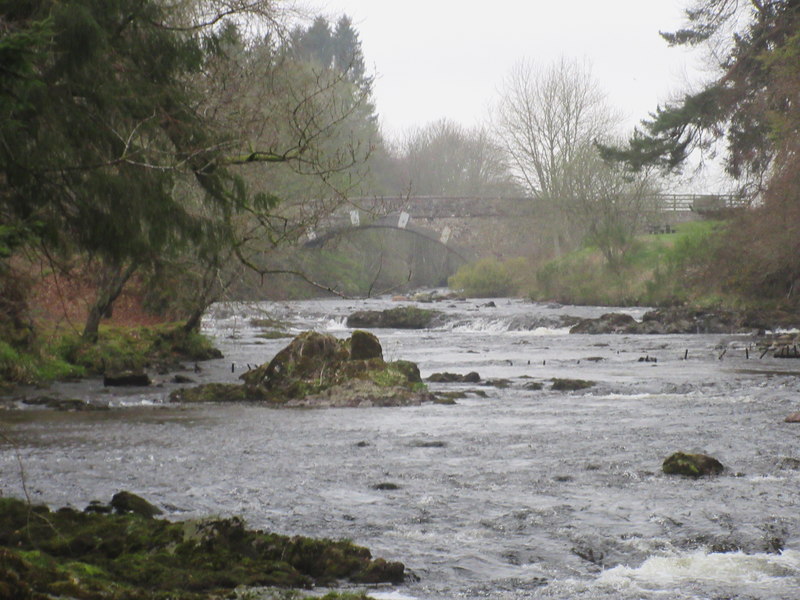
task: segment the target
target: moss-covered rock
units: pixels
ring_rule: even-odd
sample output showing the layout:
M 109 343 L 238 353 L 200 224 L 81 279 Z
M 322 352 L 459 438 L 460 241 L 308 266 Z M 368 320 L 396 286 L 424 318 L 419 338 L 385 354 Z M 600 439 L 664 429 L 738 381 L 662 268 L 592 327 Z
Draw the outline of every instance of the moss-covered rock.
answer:
M 576 391 L 586 389 L 594 386 L 595 382 L 586 380 L 562 378 L 553 378 L 551 389 L 555 391 Z
M 374 334 L 365 331 L 357 330 L 352 333 L 350 340 L 350 356 L 351 360 L 368 360 L 374 358 L 378 358 L 383 359 L 382 347 L 378 339 Z
M 171 402 L 195 403 L 218 402 L 240 402 L 266 399 L 257 387 L 236 384 L 216 383 L 210 383 L 193 387 L 181 388 L 171 392 L 169 398 Z
M 431 374 L 427 379 L 429 382 L 444 383 L 451 383 L 455 382 L 464 383 L 464 382 L 471 383 L 477 383 L 481 381 L 480 375 L 476 372 L 473 371 L 466 374 L 461 374 L 446 372 L 439 372 Z
M 107 387 L 144 386 L 149 386 L 151 381 L 147 373 L 142 369 L 131 369 L 119 371 L 106 371 L 103 377 L 103 385 Z
M 710 456 L 704 454 L 677 452 L 671 455 L 664 460 L 662 467 L 663 473 L 671 475 L 683 475 L 698 478 L 696 477 L 715 475 L 719 474 L 724 470 L 724 466 L 716 459 Z
M 36 600 L 58 596 L 94 600 L 135 600 L 154 599 L 197 600 L 229 594 L 238 586 L 309 587 L 315 585 L 331 585 L 341 580 L 362 583 L 383 582 L 398 583 L 403 580 L 404 568 L 401 563 L 373 560 L 369 550 L 346 541 L 321 540 L 298 536 L 291 537 L 247 529 L 241 519 L 235 518 L 180 522 L 143 518 L 133 515 L 105 515 L 67 510 L 52 512 L 44 506 L 30 506 L 19 500 L 2 498 L 0 502 L 0 598 Z
M 441 315 L 440 311 L 419 308 L 409 305 L 380 311 L 358 311 L 350 315 L 347 319 L 347 327 L 372 328 L 417 329 L 430 328 L 435 318 Z
M 61 398 L 46 396 L 22 399 L 22 404 L 56 410 L 63 411 L 85 411 L 108 410 L 108 405 L 94 404 L 81 399 L 73 398 Z
M 120 491 L 112 497 L 110 505 L 118 514 L 133 514 L 147 518 L 153 518 L 154 516 L 164 514 L 161 510 L 136 494 L 126 491 Z
M 243 385 L 227 384 L 210 384 L 177 390 L 169 396 L 172 402 L 214 402 L 264 400 L 277 405 L 312 407 L 400 406 L 413 405 L 435 400 L 422 383 L 419 370 L 415 363 L 401 360 L 390 362 L 384 361 L 379 339 L 369 332 L 357 331 L 348 339 L 341 340 L 331 335 L 308 330 L 298 335 L 270 361 L 242 375 Z

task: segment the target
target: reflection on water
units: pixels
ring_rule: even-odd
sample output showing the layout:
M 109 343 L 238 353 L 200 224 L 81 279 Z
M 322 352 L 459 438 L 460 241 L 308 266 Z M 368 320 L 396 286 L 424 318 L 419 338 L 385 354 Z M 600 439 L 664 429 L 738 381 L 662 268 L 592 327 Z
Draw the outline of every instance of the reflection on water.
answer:
M 281 532 L 354 539 L 384 557 L 405 562 L 419 579 L 397 590 L 378 590 L 383 598 L 792 598 L 800 585 L 800 429 L 782 420 L 797 408 L 799 382 L 788 361 L 746 359 L 747 336 L 568 336 L 558 325 L 558 314 L 599 314 L 610 309 L 544 307 L 500 300 L 494 310 L 467 303 L 434 306 L 451 313 L 451 325 L 431 331 L 378 331 L 387 357 L 418 361 L 424 376 L 436 371 L 479 372 L 484 379 L 508 378 L 511 387 L 437 383 L 435 389 L 480 389 L 455 405 L 367 409 L 277 410 L 251 405 L 176 407 L 162 404 L 171 386 L 134 391 L 111 403 L 154 404 L 93 413 L 17 412 L 0 414 L 5 440 L 0 443 L 0 492 L 22 496 L 16 452 L 24 465 L 27 488 L 35 500 L 81 508 L 93 499 L 106 500 L 119 489 L 130 489 L 167 508 L 174 519 L 209 514 L 242 514 L 251 525 Z M 295 331 L 312 327 L 346 336 L 345 315 L 363 305 L 339 300 L 245 307 L 221 306 L 204 325 L 218 338 L 227 358 L 204 365 L 197 380 L 234 380 L 247 364 L 263 363 L 287 342 L 260 340 L 249 319 L 262 312 L 290 322 Z M 674 450 L 701 451 L 717 456 L 728 468 L 724 475 L 709 480 L 670 479 L 660 473 L 660 462 Z M 572 394 L 548 390 L 553 376 L 595 380 L 598 386 Z M 85 397 L 110 401 L 97 384 L 82 384 Z M 387 308 L 386 300 L 370 300 L 365 308 Z M 539 392 L 524 387 L 533 380 L 545 385 Z M 658 363 L 637 362 L 644 355 L 658 357 Z M 379 483 L 394 483 L 397 489 L 377 490 Z

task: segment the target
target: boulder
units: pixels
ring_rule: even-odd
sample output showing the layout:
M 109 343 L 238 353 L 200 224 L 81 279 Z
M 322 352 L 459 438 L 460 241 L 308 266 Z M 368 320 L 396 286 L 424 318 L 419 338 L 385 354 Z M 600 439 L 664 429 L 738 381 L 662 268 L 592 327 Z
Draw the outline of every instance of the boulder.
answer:
M 404 566 L 402 563 L 394 561 L 387 561 L 381 558 L 377 558 L 372 561 L 359 573 L 351 577 L 351 580 L 357 583 L 368 584 L 376 584 L 384 582 L 389 582 L 395 584 L 403 583 L 405 577 Z
M 124 370 L 126 371 L 111 372 L 104 374 L 103 383 L 105 387 L 120 386 L 149 386 L 151 382 L 149 376 L 142 370 Z
M 120 491 L 112 497 L 111 506 L 118 514 L 126 514 L 130 513 L 147 518 L 151 518 L 157 515 L 164 514 L 161 510 L 139 496 L 130 492 L 124 491 Z
M 594 386 L 596 382 L 585 380 L 575 379 L 553 378 L 551 389 L 554 391 L 576 391 L 589 388 Z
M 221 403 L 228 402 L 239 402 L 251 400 L 264 400 L 264 395 L 256 388 L 238 384 L 216 383 L 209 383 L 192 387 L 177 389 L 170 393 L 169 398 L 171 402 L 196 403 L 217 402 Z
M 169 397 L 174 402 L 205 402 L 263 400 L 286 406 L 323 407 L 389 406 L 415 405 L 434 401 L 435 397 L 426 391 L 416 364 L 409 361 L 384 362 L 380 340 L 370 332 L 356 331 L 349 339 L 341 340 L 331 335 L 308 330 L 298 335 L 270 361 L 242 375 L 243 385 L 217 383 L 174 391 Z
M 581 334 L 596 334 L 619 333 L 625 333 L 629 332 L 636 326 L 637 322 L 632 316 L 621 313 L 607 313 L 596 319 L 584 319 L 579 322 L 570 329 L 570 333 Z
M 177 599 L 230 598 L 240 596 L 245 587 L 306 589 L 330 587 L 346 581 L 352 584 L 403 583 L 405 569 L 401 563 L 372 558 L 370 551 L 349 541 L 290 536 L 248 529 L 239 517 L 171 521 L 160 519 L 144 519 L 134 514 L 108 515 L 93 511 L 83 513 L 70 509 L 54 511 L 10 498 L 0 498 L 0 515 L 3 523 L 0 553 L 0 598 L 20 600 L 41 600 L 52 598 L 110 599 L 115 598 L 173 598 Z M 300 597 L 297 593 L 288 590 L 274 597 Z M 359 594 L 341 594 L 345 597 L 367 597 Z
M 435 396 L 427 392 L 399 385 L 382 385 L 367 379 L 354 379 L 330 387 L 318 393 L 290 399 L 283 401 L 283 405 L 289 407 L 320 408 L 334 408 L 418 406 L 424 402 L 436 402 Z
M 22 400 L 22 403 L 27 405 L 38 406 L 61 411 L 81 411 L 104 410 L 108 410 L 108 406 L 96 404 L 83 400 L 74 398 L 57 398 L 45 396 L 34 398 L 26 398 Z
M 443 314 L 439 311 L 420 308 L 408 305 L 379 311 L 358 311 L 350 315 L 347 319 L 347 326 L 359 328 L 382 328 L 405 329 L 422 329 L 429 328 L 436 317 Z
M 664 460 L 662 467 L 664 473 L 670 475 L 682 475 L 697 478 L 703 476 L 707 476 L 720 474 L 724 470 L 724 466 L 716 459 L 710 456 L 704 454 L 676 452 Z
M 389 363 L 393 368 L 405 375 L 409 383 L 413 384 L 422 382 L 420 371 L 417 364 L 411 361 L 403 360 L 397 360 Z
M 481 381 L 481 377 L 478 373 L 473 371 L 466 374 L 460 374 L 445 372 L 431 374 L 427 379 L 428 381 L 438 383 L 451 383 L 456 382 L 477 383 Z
M 350 340 L 350 356 L 351 360 L 368 360 L 374 358 L 379 358 L 383 360 L 382 347 L 378 339 L 374 334 L 356 329 L 352 334 Z

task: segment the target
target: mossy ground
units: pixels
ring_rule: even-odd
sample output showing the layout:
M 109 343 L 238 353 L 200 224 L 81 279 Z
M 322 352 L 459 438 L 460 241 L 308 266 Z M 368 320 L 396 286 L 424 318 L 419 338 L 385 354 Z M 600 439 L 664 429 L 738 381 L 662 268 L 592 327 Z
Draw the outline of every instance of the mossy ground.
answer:
M 172 522 L 133 515 L 104 515 L 64 509 L 54 512 L 42 506 L 30 506 L 19 500 L 0 498 L 0 598 L 37 600 L 57 596 L 94 600 L 135 600 L 154 599 L 197 600 L 231 592 L 239 586 L 268 586 L 304 588 L 314 585 L 331 585 L 341 580 L 357 583 L 400 582 L 403 578 L 403 565 L 372 559 L 369 550 L 349 542 L 285 536 L 246 529 L 239 518 L 184 522 Z
M 179 324 L 166 324 L 146 327 L 101 327 L 97 344 L 85 343 L 77 333 L 53 334 L 48 338 L 40 340 L 35 346 L 23 351 L 0 341 L 0 384 L 46 384 L 53 381 L 79 378 L 129 370 L 149 368 L 168 370 L 178 367 L 182 361 L 199 361 L 220 357 L 221 353 L 215 349 L 207 338 L 196 332 L 185 332 Z

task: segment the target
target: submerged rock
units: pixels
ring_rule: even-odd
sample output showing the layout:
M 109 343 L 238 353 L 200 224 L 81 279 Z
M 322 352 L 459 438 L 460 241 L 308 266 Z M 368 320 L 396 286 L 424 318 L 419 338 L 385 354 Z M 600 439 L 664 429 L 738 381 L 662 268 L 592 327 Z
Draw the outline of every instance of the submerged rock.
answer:
M 104 374 L 103 381 L 104 386 L 108 387 L 117 386 L 121 387 L 126 386 L 148 386 L 152 383 L 149 377 L 143 370 L 123 370 L 125 371 L 109 372 Z
M 473 371 L 466 374 L 459 374 L 447 372 L 435 373 L 431 374 L 427 379 L 429 382 L 444 383 L 462 382 L 473 383 L 477 383 L 481 381 L 481 377 L 478 373 Z
M 177 389 L 170 393 L 169 398 L 171 402 L 197 403 L 214 402 L 240 402 L 266 399 L 264 395 L 258 388 L 237 384 L 215 383 L 209 383 L 193 387 Z
M 595 334 L 618 333 L 628 333 L 630 329 L 636 325 L 635 319 L 630 315 L 618 313 L 606 313 L 598 318 L 592 319 L 583 319 L 570 329 L 570 334 Z
M 704 454 L 676 452 L 664 460 L 662 467 L 664 473 L 670 475 L 683 475 L 698 478 L 696 477 L 715 475 L 719 474 L 724 470 L 724 466 L 716 459 L 710 456 Z
M 585 380 L 575 379 L 553 378 L 551 389 L 555 391 L 576 391 L 586 389 L 594 386 L 596 382 Z
M 403 306 L 381 311 L 358 311 L 350 315 L 347 319 L 347 327 L 372 328 L 417 329 L 430 328 L 435 318 L 442 314 L 440 311 L 419 308 L 412 306 Z
M 62 411 L 85 411 L 108 410 L 108 406 L 96 404 L 79 399 L 73 398 L 55 398 L 47 396 L 33 398 L 26 398 L 21 401 L 24 405 L 37 406 Z
M 382 482 L 372 486 L 373 489 L 380 491 L 391 491 L 400 489 L 399 485 L 392 482 Z

